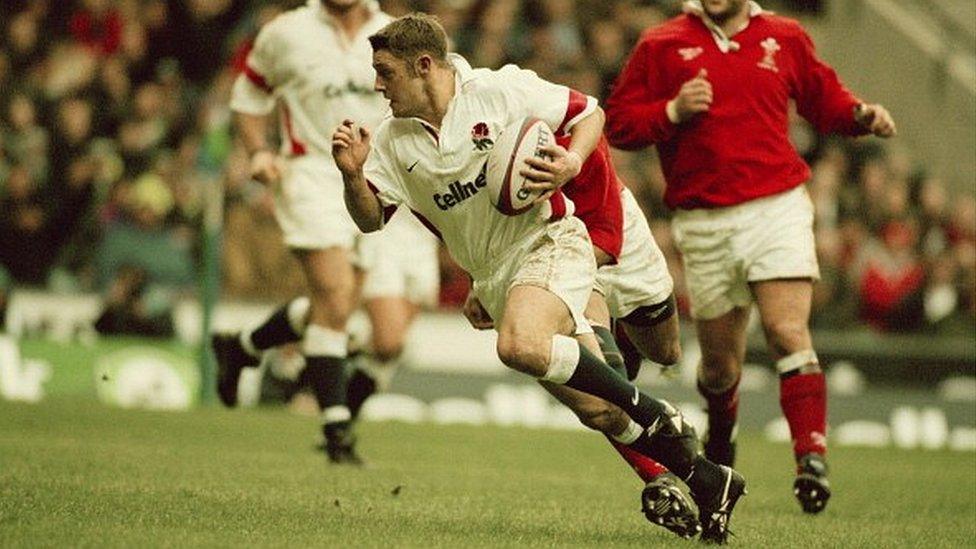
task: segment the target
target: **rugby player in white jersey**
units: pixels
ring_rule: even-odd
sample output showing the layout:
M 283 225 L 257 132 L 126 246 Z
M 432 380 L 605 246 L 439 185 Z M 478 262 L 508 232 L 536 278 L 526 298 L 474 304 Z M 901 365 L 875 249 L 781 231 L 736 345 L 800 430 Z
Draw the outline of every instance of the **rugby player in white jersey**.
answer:
M 700 509 L 704 540 L 725 541 L 731 510 L 744 491 L 744 479 L 732 469 L 708 462 L 700 453 L 696 434 L 671 404 L 645 395 L 601 360 L 597 343 L 583 316 L 594 282 L 596 265 L 586 227 L 569 213 L 571 206 L 557 189 L 576 175 L 602 135 L 603 116 L 594 99 L 538 78 L 534 73 L 509 65 L 497 71 L 473 70 L 460 56 L 447 56 L 444 29 L 429 15 L 403 16 L 370 37 L 377 88 L 389 100 L 393 115 L 377 127 L 375 137 L 363 126 L 346 119 L 333 133 L 333 154 L 345 182 L 345 204 L 363 232 L 377 231 L 398 206 L 408 207 L 438 233 L 457 263 L 472 276 L 474 293 L 496 324 L 498 356 L 506 365 L 565 391 L 575 390 L 607 402 L 603 416 L 590 424 L 631 448 L 658 461 L 687 482 Z M 571 134 L 569 148 L 551 146 L 552 161 L 541 161 L 525 167 L 524 173 L 537 181 L 532 188 L 547 191 L 535 209 L 520 216 L 505 216 L 496 210 L 483 189 L 488 150 L 478 143 L 529 115 L 545 121 L 555 132 Z
M 234 84 L 231 103 L 239 133 L 251 159 L 251 175 L 274 191 L 277 217 L 286 244 L 300 261 L 310 294 L 283 305 L 259 326 L 238 334 L 216 335 L 212 342 L 218 364 L 218 393 L 224 405 L 235 406 L 241 368 L 258 365 L 261 352 L 286 343 L 300 341 L 306 365 L 302 379 L 311 387 L 321 409 L 327 456 L 335 463 L 359 463 L 349 425 L 353 414 L 347 405 L 346 359 L 348 351 L 347 320 L 357 304 L 357 281 L 354 268 L 354 248 L 361 235 L 342 203 L 342 179 L 331 155 L 331 129 L 347 116 L 365 124 L 377 124 L 389 109 L 381 95 L 373 90 L 374 73 L 370 65 L 371 50 L 366 38 L 391 20 L 373 0 L 309 0 L 307 5 L 282 14 L 262 28 L 247 59 L 245 71 Z M 381 329 L 373 331 L 386 341 L 397 340 L 394 330 L 408 327 L 410 308 L 395 300 L 385 300 L 370 315 L 373 320 L 383 319 Z M 391 226 L 392 231 L 407 231 L 408 237 L 385 234 L 375 237 L 401 239 L 425 233 L 418 223 L 409 221 Z M 276 151 L 269 142 L 271 116 L 277 107 L 280 118 L 281 147 Z M 361 401 L 362 385 L 357 383 L 353 400 Z M 422 256 L 414 259 L 415 263 L 437 260 Z M 386 345 L 383 358 L 388 359 L 393 353 Z M 366 290 L 376 285 L 366 276 Z M 382 309 L 393 301 L 395 307 Z

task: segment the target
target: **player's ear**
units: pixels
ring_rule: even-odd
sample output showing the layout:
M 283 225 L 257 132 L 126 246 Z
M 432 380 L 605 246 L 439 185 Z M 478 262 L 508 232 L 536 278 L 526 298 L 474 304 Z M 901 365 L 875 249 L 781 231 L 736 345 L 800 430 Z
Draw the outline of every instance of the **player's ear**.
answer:
M 418 75 L 423 76 L 429 73 L 431 69 L 433 64 L 433 60 L 430 55 L 423 54 L 418 57 L 415 61 L 414 65 L 415 71 Z

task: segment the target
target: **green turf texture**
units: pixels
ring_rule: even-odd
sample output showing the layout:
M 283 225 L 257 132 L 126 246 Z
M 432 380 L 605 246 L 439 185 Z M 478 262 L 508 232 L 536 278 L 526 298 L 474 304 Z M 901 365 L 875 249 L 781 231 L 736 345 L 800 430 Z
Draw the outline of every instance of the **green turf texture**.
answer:
M 214 408 L 178 413 L 115 410 L 86 400 L 65 397 L 34 406 L 0 401 L 0 547 L 159 546 L 473 547 L 540 546 L 637 547 L 696 546 L 646 522 L 638 511 L 640 484 L 599 435 L 583 432 L 563 432 L 510 428 L 373 423 L 361 425 L 361 451 L 371 464 L 366 470 L 331 466 L 313 449 L 317 433 L 315 420 L 279 410 L 228 411 Z M 835 496 L 823 516 L 803 516 L 790 493 L 792 469 L 789 447 L 746 436 L 740 443 L 740 467 L 749 482 L 749 495 L 741 501 L 732 520 L 733 545 L 744 547 L 972 547 L 976 536 L 976 454 L 839 448 L 831 453 Z

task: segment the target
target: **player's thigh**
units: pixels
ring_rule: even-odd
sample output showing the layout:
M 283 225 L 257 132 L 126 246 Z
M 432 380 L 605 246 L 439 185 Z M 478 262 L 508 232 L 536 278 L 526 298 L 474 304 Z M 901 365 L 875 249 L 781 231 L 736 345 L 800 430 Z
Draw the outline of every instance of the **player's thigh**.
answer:
M 734 308 L 748 305 L 751 298 L 741 266 L 741 260 L 733 246 L 734 228 L 724 214 L 730 212 L 693 210 L 677 212 L 672 221 L 672 232 L 676 246 L 681 253 L 686 283 L 691 304 L 691 317 L 707 319 L 719 317 Z
M 748 307 L 735 307 L 723 315 L 710 319 L 700 319 L 695 321 L 697 334 L 702 354 L 702 379 L 708 387 L 726 382 L 733 382 L 741 370 L 741 365 L 745 355 L 746 333 L 750 310 Z
M 771 350 L 777 358 L 799 351 L 812 348 L 812 342 L 808 326 L 811 307 L 813 287 L 811 279 L 779 279 L 753 282 L 751 286 L 757 306 L 764 331 Z
M 372 327 L 372 350 L 375 357 L 382 361 L 395 359 L 401 354 L 408 330 L 419 309 L 416 305 L 402 297 L 392 296 L 388 297 L 376 297 L 365 300 L 364 305 Z
M 556 334 L 571 335 L 576 331 L 577 325 L 565 302 L 549 290 L 537 286 L 527 285 L 516 285 L 510 289 L 509 294 L 498 330 L 497 350 L 499 358 L 508 366 L 528 374 L 540 377 L 548 371 L 553 337 Z
M 586 306 L 585 315 L 586 319 L 592 324 L 606 327 L 610 326 L 611 315 L 604 295 L 594 289 L 591 294 Z

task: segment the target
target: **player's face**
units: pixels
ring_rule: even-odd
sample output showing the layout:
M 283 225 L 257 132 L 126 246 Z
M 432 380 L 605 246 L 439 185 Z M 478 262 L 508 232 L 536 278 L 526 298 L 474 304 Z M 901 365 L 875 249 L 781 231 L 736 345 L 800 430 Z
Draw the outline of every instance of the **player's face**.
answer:
M 713 21 L 720 24 L 732 17 L 738 14 L 745 8 L 746 0 L 702 0 L 702 4 L 705 12 Z
M 399 118 L 415 116 L 419 114 L 424 101 L 424 81 L 422 77 L 411 71 L 407 61 L 398 58 L 386 50 L 380 50 L 373 53 L 373 67 L 376 72 L 376 77 L 374 89 L 382 94 L 389 102 L 394 116 Z

